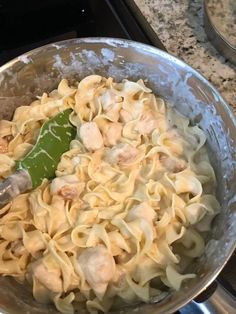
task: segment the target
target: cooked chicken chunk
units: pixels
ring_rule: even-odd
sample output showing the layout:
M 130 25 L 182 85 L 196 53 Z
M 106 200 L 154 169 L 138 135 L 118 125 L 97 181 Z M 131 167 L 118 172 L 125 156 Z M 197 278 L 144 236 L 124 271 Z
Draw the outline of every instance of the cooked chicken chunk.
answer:
M 84 188 L 85 184 L 84 182 L 80 182 L 76 175 L 65 175 L 67 176 L 58 177 L 52 180 L 50 188 L 52 194 L 56 194 L 61 196 L 66 200 L 72 200 L 76 198 L 80 195 Z
M 118 96 L 111 90 L 107 90 L 101 97 L 101 103 L 104 111 L 106 112 L 112 109 L 115 105 L 117 103 L 122 101 L 122 97 Z
M 32 265 L 32 269 L 33 275 L 40 283 L 48 289 L 54 292 L 59 293 L 63 291 L 62 279 L 60 277 L 60 272 L 58 269 L 54 269 L 49 271 L 43 263 L 41 260 L 40 262 L 36 262 L 36 263 Z
M 125 143 L 121 143 L 113 147 L 108 153 L 107 157 L 108 161 L 112 163 L 113 164 L 128 165 L 135 161 L 136 158 L 138 154 L 138 150 L 130 145 Z
M 139 133 L 144 135 L 145 134 L 150 134 L 158 125 L 157 123 L 157 119 L 156 119 L 151 111 L 148 111 L 143 113 L 140 120 L 135 128 Z
M 89 150 L 97 150 L 103 147 L 103 138 L 101 133 L 96 123 L 94 122 L 88 122 L 83 124 L 82 124 L 80 128 L 80 136 L 83 143 L 85 147 Z
M 108 90 L 102 95 L 100 99 L 101 101 L 103 112 L 113 121 L 117 122 L 119 117 L 119 112 L 121 108 L 121 105 L 122 97 L 116 95 L 113 90 Z
M 107 288 L 108 283 L 112 280 L 116 270 L 115 263 L 113 257 L 103 245 L 98 246 L 93 248 L 86 248 L 81 254 L 78 259 L 78 262 L 84 274 L 86 280 L 91 287 L 99 298 L 102 298 Z
M 119 123 L 113 122 L 115 123 L 108 123 L 104 129 L 103 135 L 104 139 L 104 144 L 107 146 L 112 146 L 116 145 L 118 141 L 119 141 L 121 137 L 122 125 Z
M 183 170 L 187 167 L 187 165 L 186 161 L 182 159 L 172 158 L 170 156 L 166 155 L 162 154 L 164 155 L 161 155 L 159 160 L 160 160 L 161 165 L 166 168 L 167 171 L 177 173 Z

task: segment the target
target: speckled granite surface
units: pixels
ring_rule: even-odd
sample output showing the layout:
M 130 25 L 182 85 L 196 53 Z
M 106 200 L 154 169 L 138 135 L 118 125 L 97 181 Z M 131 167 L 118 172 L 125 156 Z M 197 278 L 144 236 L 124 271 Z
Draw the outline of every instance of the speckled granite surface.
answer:
M 236 115 L 236 66 L 229 62 L 217 52 L 208 40 L 204 30 L 203 21 L 203 0 L 135 0 L 137 5 L 167 49 L 172 54 L 179 57 L 201 73 L 219 90 L 221 94 L 233 108 Z

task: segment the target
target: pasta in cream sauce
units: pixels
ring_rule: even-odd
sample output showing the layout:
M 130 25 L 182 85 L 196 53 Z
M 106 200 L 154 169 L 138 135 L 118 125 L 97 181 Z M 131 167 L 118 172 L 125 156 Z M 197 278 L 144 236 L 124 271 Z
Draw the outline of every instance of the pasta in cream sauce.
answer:
M 127 80 L 117 83 L 111 78 L 107 79 L 97 75 L 91 75 L 80 81 L 76 87 L 70 86 L 64 78 L 60 83 L 57 89 L 48 94 L 45 93 L 30 105 L 17 108 L 12 121 L 1 120 L 0 125 L 0 175 L 2 180 L 14 171 L 15 162 L 25 155 L 34 146 L 41 126 L 48 119 L 68 108 L 73 108 L 70 118 L 71 123 L 77 128 L 77 135 L 70 145 L 70 150 L 62 155 L 56 171 L 56 176 L 51 182 L 45 179 L 39 188 L 18 196 L 0 210 L 0 274 L 13 276 L 22 283 L 28 282 L 32 287 L 34 297 L 38 302 L 47 303 L 53 302 L 60 312 L 70 314 L 84 307 L 90 313 L 105 312 L 122 304 L 131 304 L 138 301 L 149 302 L 152 297 L 160 295 L 164 289 L 179 290 L 183 282 L 196 276 L 192 273 L 186 273 L 186 266 L 204 253 L 204 236 L 211 227 L 211 221 L 219 211 L 220 207 L 213 193 L 215 184 L 215 175 L 209 161 L 205 144 L 207 138 L 198 126 L 192 126 L 187 118 L 179 114 L 159 97 L 155 96 L 142 80 L 135 82 Z

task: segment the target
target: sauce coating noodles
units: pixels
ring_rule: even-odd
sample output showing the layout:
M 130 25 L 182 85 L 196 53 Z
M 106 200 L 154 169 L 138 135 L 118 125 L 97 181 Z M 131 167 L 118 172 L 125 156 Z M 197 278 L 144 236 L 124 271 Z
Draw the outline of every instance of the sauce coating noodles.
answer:
M 218 212 L 220 207 L 213 193 L 215 183 L 215 175 L 209 161 L 205 144 L 207 138 L 198 126 L 191 126 L 188 119 L 166 105 L 163 99 L 154 95 L 142 80 L 135 82 L 127 80 L 117 83 L 111 78 L 107 79 L 97 75 L 91 75 L 80 81 L 76 87 L 69 86 L 67 81 L 63 79 L 57 89 L 48 94 L 45 93 L 30 105 L 17 108 L 12 121 L 0 121 L 0 175 L 2 180 L 14 171 L 15 161 L 21 158 L 33 147 L 43 122 L 69 107 L 73 109 L 69 119 L 77 129 L 77 135 L 70 145 L 70 150 L 63 154 L 57 168 L 56 177 L 50 182 L 45 179 L 40 187 L 19 196 L 0 210 L 0 274 L 13 276 L 19 281 L 28 281 L 32 287 L 34 297 L 38 302 L 47 303 L 53 302 L 59 311 L 70 314 L 75 310 L 86 307 L 89 312 L 105 311 L 125 303 L 131 304 L 138 301 L 149 302 L 152 297 L 161 295 L 163 287 L 179 290 L 183 281 L 195 277 L 195 274 L 185 272 L 187 265 L 204 252 L 204 235 L 211 227 L 211 221 Z

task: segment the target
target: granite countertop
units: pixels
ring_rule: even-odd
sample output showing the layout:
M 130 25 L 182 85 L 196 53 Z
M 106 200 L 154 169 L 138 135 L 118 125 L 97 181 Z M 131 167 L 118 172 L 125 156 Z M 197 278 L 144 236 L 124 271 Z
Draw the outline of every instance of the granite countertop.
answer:
M 236 1 L 234 0 L 207 0 L 208 8 L 211 19 L 212 22 L 222 36 L 234 47 L 236 47 Z
M 213 46 L 208 40 L 204 29 L 203 20 L 203 0 L 135 0 L 135 2 L 158 36 L 166 48 L 168 52 L 180 58 L 197 70 L 202 74 L 218 89 L 221 94 L 232 107 L 236 115 L 236 66 L 231 63 L 219 54 Z

